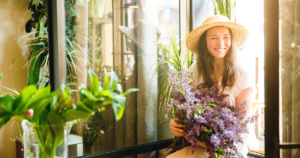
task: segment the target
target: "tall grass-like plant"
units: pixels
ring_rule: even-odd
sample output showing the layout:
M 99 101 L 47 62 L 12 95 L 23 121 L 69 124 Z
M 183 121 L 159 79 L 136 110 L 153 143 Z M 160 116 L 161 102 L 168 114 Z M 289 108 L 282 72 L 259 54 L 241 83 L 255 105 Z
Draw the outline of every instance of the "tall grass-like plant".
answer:
M 214 14 L 217 15 L 223 15 L 229 18 L 231 21 L 235 21 L 235 8 L 236 0 L 216 0 L 212 1 L 214 2 Z
M 30 52 L 27 63 L 25 65 L 28 69 L 28 85 L 34 85 L 38 88 L 46 87 L 49 83 L 49 71 L 48 67 L 49 63 L 48 32 L 48 25 L 47 0 L 31 0 L 27 9 L 32 13 L 32 17 L 27 22 L 25 27 L 28 34 L 19 40 L 20 41 L 26 40 L 26 44 L 21 47 L 30 47 L 29 52 Z M 80 14 L 76 10 L 75 8 L 86 4 L 89 2 L 86 0 L 65 0 L 66 22 L 66 51 L 67 77 L 67 82 L 69 87 L 73 89 L 78 85 L 76 76 L 78 70 L 78 65 L 75 64 L 74 60 L 76 59 L 82 64 L 87 62 L 84 55 L 88 52 L 82 48 L 77 42 L 74 35 L 78 32 L 76 19 L 80 18 Z M 33 28 L 36 30 L 32 32 Z M 33 38 L 30 37 L 34 34 Z
M 192 62 L 192 52 L 186 47 L 186 43 L 187 33 L 185 36 L 183 40 L 181 40 L 181 46 L 179 45 L 174 32 L 173 36 L 169 37 L 170 42 L 171 43 L 167 44 L 160 42 L 156 42 L 158 48 L 159 48 L 160 52 L 158 64 L 156 68 L 155 74 L 157 74 L 160 79 L 158 85 L 159 83 L 159 100 L 158 98 L 159 104 L 159 110 L 161 117 L 161 121 L 163 116 L 166 103 L 169 101 L 171 92 L 171 87 L 168 83 L 167 80 L 168 76 L 168 72 L 171 70 L 176 74 L 177 74 L 182 70 L 186 70 L 191 66 Z

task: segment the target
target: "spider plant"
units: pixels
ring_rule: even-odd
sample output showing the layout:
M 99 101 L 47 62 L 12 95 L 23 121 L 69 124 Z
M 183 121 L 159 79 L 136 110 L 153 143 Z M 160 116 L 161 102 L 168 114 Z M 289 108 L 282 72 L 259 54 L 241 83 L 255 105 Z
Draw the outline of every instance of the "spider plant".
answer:
M 223 15 L 228 17 L 231 21 L 235 21 L 235 6 L 236 0 L 214 0 L 214 14 L 217 15 Z
M 168 75 L 168 71 L 172 69 L 175 73 L 179 73 L 181 70 L 185 70 L 187 69 L 191 66 L 192 60 L 192 54 L 189 49 L 186 48 L 186 44 L 185 44 L 187 36 L 187 33 L 185 36 L 183 40 L 182 39 L 182 44 L 180 48 L 178 42 L 176 39 L 175 34 L 174 35 L 169 37 L 170 41 L 168 45 L 164 43 L 160 42 L 156 42 L 157 46 L 161 52 L 162 55 L 159 56 L 159 60 L 154 74 L 158 74 L 159 82 L 159 97 L 158 101 L 160 116 L 161 119 L 164 113 L 165 106 L 169 99 L 170 99 L 171 89 L 171 88 L 167 81 Z M 181 48 L 180 50 L 178 49 Z
M 29 34 L 20 39 L 25 39 L 29 40 L 29 44 L 24 45 L 23 47 L 29 47 L 31 48 L 29 57 L 28 61 L 25 65 L 29 70 L 28 85 L 36 85 L 36 87 L 44 87 L 48 85 L 49 81 L 49 71 L 48 66 L 49 54 L 48 41 L 47 20 L 48 16 L 47 11 L 47 0 L 42 0 L 34 1 L 36 0 L 31 0 L 29 5 L 28 10 L 32 12 L 32 18 L 27 21 L 26 26 L 26 30 Z M 83 55 L 88 53 L 78 45 L 75 39 L 75 35 L 77 31 L 76 24 L 76 18 L 81 16 L 75 9 L 75 7 L 79 7 L 86 4 L 84 0 L 65 0 L 66 6 L 66 54 L 67 58 L 66 62 L 68 75 L 67 74 L 68 85 L 72 88 L 76 88 L 71 86 L 78 85 L 76 76 L 78 68 L 74 61 L 75 58 L 82 64 L 86 62 Z M 36 32 L 31 32 L 32 28 L 36 28 Z M 36 35 L 32 38 L 27 38 L 34 34 Z M 76 2 L 80 5 L 75 6 Z M 43 21 L 46 21 L 45 25 Z
M 23 46 L 21 47 L 29 47 L 32 49 L 28 60 L 25 64 L 25 65 L 29 70 L 28 85 L 35 85 L 38 87 L 44 87 L 48 85 L 49 77 L 49 71 L 48 67 L 49 63 L 49 57 L 48 38 L 48 34 L 41 31 L 43 29 L 42 25 L 43 25 L 42 21 L 40 21 L 41 29 L 40 31 L 36 32 L 36 37 L 32 38 L 25 39 L 30 41 L 30 43 Z M 66 40 L 67 46 L 66 50 L 67 62 L 66 60 L 68 71 L 68 81 L 71 84 L 77 83 L 76 78 L 77 71 L 79 70 L 78 66 L 75 64 L 74 59 L 76 59 L 82 64 L 86 63 L 85 62 L 84 55 L 86 51 L 78 45 L 75 41 L 71 41 L 67 35 Z

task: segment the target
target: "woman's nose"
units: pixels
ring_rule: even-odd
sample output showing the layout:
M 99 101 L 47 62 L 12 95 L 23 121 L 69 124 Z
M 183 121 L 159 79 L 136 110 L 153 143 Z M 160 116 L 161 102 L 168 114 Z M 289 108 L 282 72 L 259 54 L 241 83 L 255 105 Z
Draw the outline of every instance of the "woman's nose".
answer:
M 220 38 L 219 37 L 217 44 L 219 46 L 223 46 L 224 44 L 224 40 Z

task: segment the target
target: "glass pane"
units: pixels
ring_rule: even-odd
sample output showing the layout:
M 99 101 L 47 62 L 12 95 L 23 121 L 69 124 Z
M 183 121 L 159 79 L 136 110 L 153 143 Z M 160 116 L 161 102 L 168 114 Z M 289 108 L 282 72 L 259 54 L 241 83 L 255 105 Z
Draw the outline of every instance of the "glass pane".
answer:
M 140 88 L 139 92 L 131 93 L 126 96 L 125 110 L 121 119 L 116 121 L 113 110 L 110 105 L 107 105 L 104 110 L 99 111 L 87 121 L 76 122 L 70 125 L 71 130 L 69 136 L 73 143 L 69 147 L 69 157 L 79 156 L 146 143 L 172 138 L 169 128 L 168 122 L 161 122 L 159 118 L 158 107 L 158 84 L 160 80 L 159 74 L 154 74 L 159 56 L 157 47 L 154 42 L 157 41 L 168 44 L 170 36 L 175 36 L 179 43 L 179 0 L 88 0 L 90 1 L 77 0 L 75 4 L 73 0 L 66 0 L 66 22 L 67 33 L 66 42 L 70 56 L 67 60 L 68 65 L 67 80 L 68 85 L 72 90 L 72 94 L 78 101 L 78 85 L 82 83 L 90 87 L 90 82 L 88 77 L 87 68 L 91 68 L 99 77 L 99 81 L 103 83 L 105 70 L 109 75 L 113 70 L 119 78 L 118 82 L 122 85 L 124 91 L 131 88 Z M 144 156 L 148 157 L 156 153 L 145 153 Z
M 264 1 L 258 0 L 246 0 L 244 1 L 236 1 L 236 17 L 235 19 L 237 23 L 241 24 L 247 28 L 250 33 L 250 37 L 245 45 L 239 50 L 238 55 L 239 60 L 243 63 L 243 66 L 247 69 L 250 74 L 257 89 L 254 102 L 253 102 L 251 111 L 253 115 L 259 114 L 260 116 L 254 124 L 250 124 L 248 138 L 248 147 L 250 151 L 262 154 L 264 154 L 265 148 L 264 139 L 264 111 L 265 107 L 264 88 L 264 29 Z M 256 8 L 254 13 L 253 8 Z
M 298 158 L 300 154 L 300 149 L 281 149 L 280 152 L 280 157 L 285 158 Z
M 300 96 L 299 98 L 300 90 L 300 41 L 299 36 L 300 30 L 299 26 L 300 20 L 300 0 L 284 1 L 279 1 L 280 20 L 279 24 L 280 52 L 280 111 L 280 142 L 300 142 L 300 102 Z M 300 152 L 290 152 L 282 151 L 282 157 L 300 157 Z

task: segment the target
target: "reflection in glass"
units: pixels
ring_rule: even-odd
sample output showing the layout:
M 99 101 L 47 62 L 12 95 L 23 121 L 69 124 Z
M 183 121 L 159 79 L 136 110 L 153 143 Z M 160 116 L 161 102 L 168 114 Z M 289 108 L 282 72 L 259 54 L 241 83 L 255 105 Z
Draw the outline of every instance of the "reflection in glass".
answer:
M 290 1 L 280 1 L 279 9 L 280 11 L 279 33 L 280 41 L 279 40 L 280 46 L 280 96 L 281 100 L 280 105 L 280 142 L 300 142 L 300 102 L 300 96 L 299 98 L 300 90 L 300 41 L 299 36 L 300 30 L 299 26 L 300 20 L 300 6 L 299 0 L 294 0 Z M 296 149 L 291 150 L 281 150 L 281 157 L 293 158 L 300 157 L 300 152 Z
M 77 0 L 73 11 L 66 7 L 67 17 L 67 27 L 72 29 L 67 36 L 73 37 L 74 44 L 68 46 L 75 46 L 81 50 L 78 53 L 79 58 L 74 60 L 76 67 L 76 71 L 70 71 L 68 68 L 68 73 L 73 74 L 75 80 L 68 80 L 68 85 L 73 87 L 73 93 L 74 97 L 78 96 L 76 89 L 79 83 L 90 84 L 87 80 L 87 68 L 91 67 L 96 74 L 100 77 L 102 83 L 104 71 L 108 73 L 115 71 L 119 78 L 119 82 L 125 90 L 131 88 L 139 88 L 140 92 L 127 94 L 125 111 L 121 120 L 116 123 L 113 110 L 110 106 L 98 112 L 88 120 L 74 123 L 71 129 L 71 135 L 78 136 L 83 140 L 82 147 L 78 146 L 70 151 L 70 146 L 69 151 L 73 153 L 71 157 L 79 156 L 151 142 L 171 138 L 172 136 L 169 130 L 169 124 L 159 122 L 158 107 L 157 103 L 158 97 L 158 84 L 160 80 L 159 74 L 154 74 L 157 63 L 159 59 L 158 50 L 154 42 L 155 40 L 169 44 L 169 36 L 174 34 L 179 40 L 179 0 L 91 0 L 85 3 L 81 3 Z M 139 154 L 138 157 L 156 157 L 156 152 Z M 83 148 L 83 153 L 74 152 L 79 148 Z M 74 5 L 70 3 L 66 1 L 66 5 Z M 68 16 L 74 16 L 73 21 Z

